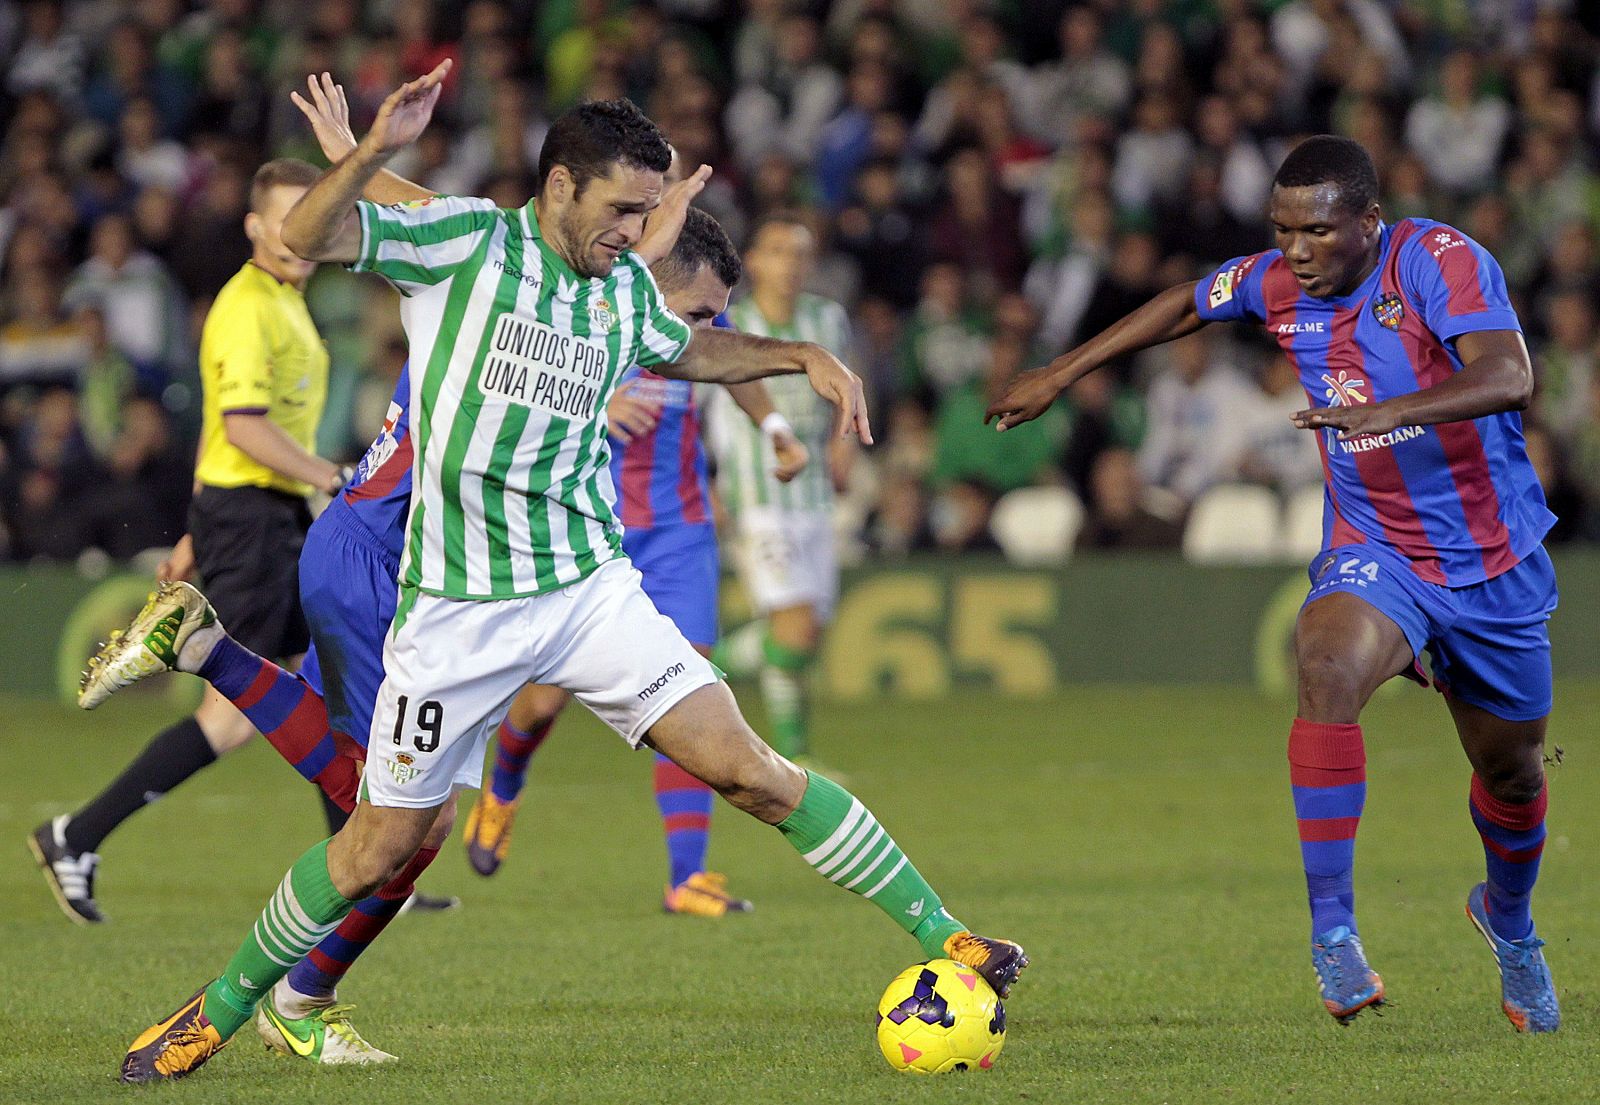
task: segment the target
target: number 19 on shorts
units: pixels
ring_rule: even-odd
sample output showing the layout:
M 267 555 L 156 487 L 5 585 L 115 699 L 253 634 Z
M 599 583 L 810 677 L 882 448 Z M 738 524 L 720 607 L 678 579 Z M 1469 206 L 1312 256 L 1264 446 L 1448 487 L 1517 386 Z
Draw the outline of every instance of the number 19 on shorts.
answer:
M 443 723 L 443 706 L 438 700 L 428 699 L 418 705 L 414 722 L 417 731 L 412 736 L 413 747 L 419 752 L 428 753 L 437 749 L 440 742 Z M 403 746 L 410 704 L 408 695 L 399 695 L 396 723 L 393 733 L 394 746 Z

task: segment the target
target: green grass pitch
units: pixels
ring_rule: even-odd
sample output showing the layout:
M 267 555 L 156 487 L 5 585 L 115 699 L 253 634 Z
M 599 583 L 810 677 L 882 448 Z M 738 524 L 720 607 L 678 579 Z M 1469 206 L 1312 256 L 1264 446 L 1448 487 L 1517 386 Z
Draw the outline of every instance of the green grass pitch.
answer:
M 1339 1029 L 1322 1011 L 1315 991 L 1283 750 L 1291 708 L 1232 688 L 1077 689 L 1036 703 L 970 696 L 939 703 L 823 706 L 817 747 L 882 819 L 959 916 L 978 929 L 1023 940 L 1035 961 L 1009 1002 L 1010 1038 L 996 1069 L 930 1080 L 890 1072 L 873 1046 L 872 1011 L 881 988 L 918 954 L 914 943 L 870 905 L 822 881 L 775 834 L 722 806 L 713 823 L 712 862 L 758 905 L 753 915 L 716 921 L 663 916 L 658 907 L 664 863 L 645 754 L 630 755 L 586 714 L 570 713 L 539 757 L 507 867 L 491 881 L 474 876 L 454 839 L 424 883 L 465 900 L 455 914 L 400 918 L 342 989 L 370 1040 L 404 1058 L 388 1069 L 320 1069 L 270 1057 L 249 1029 L 192 1080 L 149 1092 L 113 1082 L 125 1043 L 218 970 L 287 865 L 320 834 L 315 797 L 260 741 L 139 815 L 106 845 L 98 892 L 112 923 L 92 930 L 68 925 L 49 898 L 23 842 L 32 825 L 84 798 L 124 764 L 171 709 L 154 699 L 115 701 L 94 715 L 2 699 L 4 770 L 0 777 L 0 1102 L 219 1102 L 918 1102 L 1588 1102 L 1600 1091 L 1596 974 L 1600 786 L 1589 732 L 1600 713 L 1600 686 L 1565 684 L 1552 734 L 1568 755 L 1553 773 L 1550 842 L 1535 908 L 1564 1004 L 1566 1027 L 1554 1038 L 1519 1038 L 1501 1015 L 1492 957 L 1463 914 L 1464 894 L 1482 875 L 1482 851 L 1466 813 L 1467 769 L 1436 695 L 1408 688 L 1383 696 L 1366 717 L 1371 789 L 1358 850 L 1358 893 L 1367 947 L 1394 1000 L 1387 1012 Z

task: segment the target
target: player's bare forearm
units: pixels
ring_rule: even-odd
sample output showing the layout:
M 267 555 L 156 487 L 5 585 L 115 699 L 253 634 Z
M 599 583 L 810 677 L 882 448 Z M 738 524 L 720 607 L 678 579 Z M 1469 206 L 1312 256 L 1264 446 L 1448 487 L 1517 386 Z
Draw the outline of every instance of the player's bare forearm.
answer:
M 333 485 L 340 472 L 338 466 L 305 450 L 279 426 L 263 414 L 235 413 L 224 415 L 224 426 L 227 440 L 253 460 L 281 475 L 326 490 Z
M 1020 374 L 986 411 L 985 420 L 999 418 L 997 428 L 1002 431 L 1039 417 L 1063 391 L 1098 368 L 1136 352 L 1193 333 L 1205 324 L 1194 303 L 1196 281 L 1171 287 L 1092 338 L 1043 367 Z
M 1052 365 L 1065 387 L 1102 366 L 1147 348 L 1191 334 L 1205 324 L 1195 306 L 1195 281 L 1169 288 L 1073 350 L 1056 359 Z
M 383 169 L 375 176 L 364 191 L 362 198 L 381 204 L 397 204 L 429 199 L 439 194 L 402 177 L 388 169 Z
M 777 410 L 765 385 L 758 380 L 725 385 L 729 395 L 740 409 L 759 427 L 767 417 Z
M 779 481 L 788 483 L 809 465 L 809 451 L 795 434 L 793 429 L 777 410 L 765 385 L 759 381 L 749 381 L 744 383 L 725 385 L 730 396 L 751 421 L 766 434 L 772 445 L 777 463 L 773 473 Z
M 1336 428 L 1347 438 L 1362 434 L 1385 433 L 1402 426 L 1425 425 L 1463 421 L 1509 411 L 1527 409 L 1533 394 L 1533 369 L 1522 335 L 1515 331 L 1488 331 L 1463 335 L 1457 339 L 1457 350 L 1464 368 L 1434 386 L 1377 403 L 1304 410 L 1292 416 L 1296 426 L 1307 429 Z
M 770 338 L 717 328 L 699 328 L 694 331 L 689 345 L 677 362 L 655 369 L 662 376 L 708 383 L 739 384 L 772 376 L 804 373 L 807 369 L 808 350 L 817 349 L 808 343 Z
M 701 382 L 740 383 L 772 376 L 804 373 L 816 393 L 834 405 L 838 413 L 834 432 L 840 435 L 853 431 L 865 444 L 873 443 L 861 380 L 826 349 L 813 343 L 780 340 L 715 328 L 696 329 L 684 354 L 675 363 L 656 369 L 662 375 Z
M 282 226 L 282 241 L 295 254 L 307 260 L 349 263 L 359 260 L 360 230 L 355 206 L 383 164 L 393 155 L 359 144 L 354 151 L 331 168 L 291 208 Z

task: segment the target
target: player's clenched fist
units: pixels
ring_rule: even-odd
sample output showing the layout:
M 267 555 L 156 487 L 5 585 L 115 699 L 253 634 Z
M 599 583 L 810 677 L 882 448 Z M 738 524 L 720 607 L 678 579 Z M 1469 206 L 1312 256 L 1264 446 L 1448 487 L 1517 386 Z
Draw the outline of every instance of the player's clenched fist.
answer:
M 1061 388 L 1048 367 L 1022 372 L 1010 382 L 1001 396 L 987 408 L 985 422 L 998 418 L 997 430 L 1002 432 L 1014 426 L 1036 419 L 1048 409 L 1060 393 Z

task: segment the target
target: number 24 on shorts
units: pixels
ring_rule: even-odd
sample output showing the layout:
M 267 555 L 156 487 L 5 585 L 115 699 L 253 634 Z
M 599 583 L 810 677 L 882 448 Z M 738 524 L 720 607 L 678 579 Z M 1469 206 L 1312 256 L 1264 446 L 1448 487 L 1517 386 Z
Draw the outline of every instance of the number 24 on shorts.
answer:
M 432 752 L 438 748 L 441 737 L 443 714 L 442 703 L 430 699 L 419 703 L 416 713 L 416 724 L 420 731 L 413 736 L 413 744 L 417 751 L 427 753 Z M 393 743 L 398 746 L 402 744 L 409 704 L 408 696 L 402 694 L 398 699 L 397 717 L 393 735 Z
M 1370 582 L 1376 582 L 1379 574 L 1379 564 L 1375 561 L 1368 561 L 1363 565 L 1359 558 L 1351 557 L 1340 563 L 1337 572 L 1342 576 L 1360 575 Z

